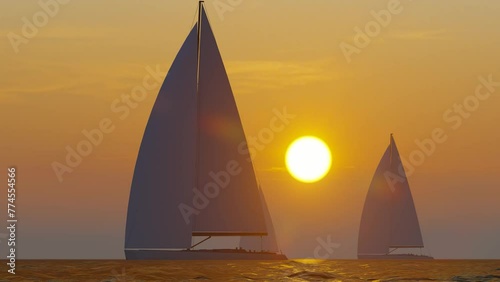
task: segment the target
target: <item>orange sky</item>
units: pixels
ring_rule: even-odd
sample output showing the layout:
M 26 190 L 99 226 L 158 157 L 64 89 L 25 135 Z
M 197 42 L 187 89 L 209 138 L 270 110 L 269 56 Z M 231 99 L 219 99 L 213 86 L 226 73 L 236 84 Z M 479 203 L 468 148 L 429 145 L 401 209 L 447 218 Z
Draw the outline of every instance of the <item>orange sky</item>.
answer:
M 343 42 L 353 45 L 354 27 L 363 28 L 374 19 L 371 11 L 386 9 L 389 1 L 354 3 L 350 1 L 283 1 L 245 0 L 219 18 L 213 1 L 206 1 L 206 6 L 226 67 L 247 136 L 256 136 L 262 128 L 268 127 L 274 109 L 284 109 L 297 116 L 256 157 L 254 164 L 270 208 L 281 248 L 290 257 L 312 257 L 318 238 L 331 238 L 340 245 L 331 258 L 355 258 L 357 233 L 364 200 L 372 175 L 393 133 L 402 157 L 408 159 L 417 146 L 414 141 L 429 138 L 435 128 L 442 128 L 448 137 L 409 178 L 426 246 L 436 258 L 500 258 L 500 210 L 498 206 L 500 179 L 499 86 L 454 130 L 455 122 L 443 119 L 444 113 L 474 94 L 482 76 L 500 82 L 500 29 L 500 3 L 496 1 L 401 1 L 401 11 L 348 62 L 339 46 Z M 0 62 L 0 118 L 1 122 L 0 163 L 3 168 L 14 164 L 18 170 L 19 256 L 26 258 L 122 258 L 125 217 L 131 179 L 140 142 L 159 85 L 123 120 L 110 109 L 113 102 L 142 82 L 147 66 L 160 69 L 164 76 L 195 19 L 197 1 L 69 1 L 30 39 L 16 47 L 11 44 L 12 33 L 23 36 L 23 17 L 31 21 L 34 15 L 42 10 L 37 1 L 1 1 L 0 6 Z M 333 169 L 326 178 L 314 184 L 298 183 L 284 169 L 284 153 L 289 143 L 303 135 L 315 135 L 327 141 L 333 153 Z M 95 129 L 103 118 L 111 119 L 115 128 L 73 172 L 65 174 L 61 183 L 50 166 L 54 162 L 64 162 L 66 145 L 73 147 L 84 138 L 81 131 Z M 5 197 L 1 197 L 0 206 L 6 206 Z M 3 239 L 0 248 L 5 251 Z

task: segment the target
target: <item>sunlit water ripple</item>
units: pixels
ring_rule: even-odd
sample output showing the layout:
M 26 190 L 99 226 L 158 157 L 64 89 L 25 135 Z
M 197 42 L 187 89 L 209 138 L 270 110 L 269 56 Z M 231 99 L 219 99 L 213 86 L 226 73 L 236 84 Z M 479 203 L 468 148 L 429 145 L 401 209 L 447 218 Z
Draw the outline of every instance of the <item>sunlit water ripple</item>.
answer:
M 326 260 L 299 259 L 286 261 L 135 261 L 113 260 L 22 260 L 17 262 L 15 275 L 8 274 L 4 260 L 0 281 L 98 281 L 102 282 L 137 281 L 203 281 L 207 280 L 216 281 L 279 281 L 500 281 L 500 260 L 441 260 L 419 261 L 402 260 L 396 261 L 344 260 Z

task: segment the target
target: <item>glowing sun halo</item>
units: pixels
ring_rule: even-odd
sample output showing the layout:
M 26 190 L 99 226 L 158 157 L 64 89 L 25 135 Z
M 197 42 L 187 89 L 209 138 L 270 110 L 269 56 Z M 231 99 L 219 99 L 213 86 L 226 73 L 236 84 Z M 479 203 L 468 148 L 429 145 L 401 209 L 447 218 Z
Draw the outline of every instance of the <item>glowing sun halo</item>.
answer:
M 310 183 L 318 181 L 324 177 L 329 172 L 331 165 L 331 154 L 327 145 L 319 138 L 311 136 L 305 136 L 297 139 L 289 145 L 286 154 L 285 160 L 287 168 L 290 174 L 296 179 L 303 182 Z

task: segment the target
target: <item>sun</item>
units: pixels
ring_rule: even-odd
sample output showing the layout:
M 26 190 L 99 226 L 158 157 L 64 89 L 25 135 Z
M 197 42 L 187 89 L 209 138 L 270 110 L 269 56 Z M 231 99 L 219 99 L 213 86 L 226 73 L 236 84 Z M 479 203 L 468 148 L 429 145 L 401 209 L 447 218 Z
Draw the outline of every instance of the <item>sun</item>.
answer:
M 311 183 L 321 180 L 329 171 L 331 167 L 331 152 L 325 142 L 318 138 L 313 136 L 304 136 L 297 139 L 290 144 L 287 150 L 285 158 L 286 165 L 289 172 L 294 178 L 302 182 Z

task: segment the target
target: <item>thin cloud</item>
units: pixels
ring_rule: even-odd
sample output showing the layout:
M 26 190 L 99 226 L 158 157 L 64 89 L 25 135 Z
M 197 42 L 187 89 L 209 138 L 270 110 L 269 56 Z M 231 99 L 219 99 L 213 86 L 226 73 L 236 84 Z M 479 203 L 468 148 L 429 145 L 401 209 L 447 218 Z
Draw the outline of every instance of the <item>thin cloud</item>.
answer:
M 299 86 L 317 83 L 318 82 L 338 79 L 339 75 L 332 71 L 331 64 L 324 61 L 300 62 L 265 61 L 229 61 L 225 64 L 231 81 L 245 92 L 251 92 L 251 89 L 277 89 L 294 86 Z
M 387 38 L 406 40 L 442 40 L 450 38 L 448 30 L 443 29 L 438 29 L 434 30 L 425 30 L 403 31 L 397 31 L 390 33 L 385 36 Z
M 284 167 L 269 167 L 271 168 L 259 169 L 259 171 L 264 172 L 282 172 L 286 171 L 286 168 Z

